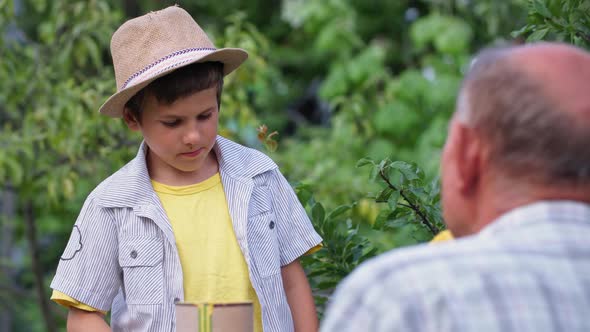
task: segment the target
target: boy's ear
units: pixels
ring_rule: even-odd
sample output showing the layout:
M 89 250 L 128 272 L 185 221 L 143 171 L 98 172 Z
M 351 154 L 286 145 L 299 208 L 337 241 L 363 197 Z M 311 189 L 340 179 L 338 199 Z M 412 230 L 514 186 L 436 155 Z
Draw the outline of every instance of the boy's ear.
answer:
M 131 113 L 129 109 L 126 106 L 123 112 L 123 118 L 129 129 L 133 131 L 139 131 L 140 129 L 139 123 L 135 117 Z

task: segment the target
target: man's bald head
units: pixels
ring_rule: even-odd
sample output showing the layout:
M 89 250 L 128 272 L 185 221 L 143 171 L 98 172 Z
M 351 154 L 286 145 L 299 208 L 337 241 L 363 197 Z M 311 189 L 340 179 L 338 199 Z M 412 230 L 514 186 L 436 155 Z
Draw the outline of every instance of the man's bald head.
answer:
M 456 119 L 468 126 L 476 128 L 490 147 L 490 161 L 494 169 L 512 178 L 522 179 L 534 183 L 590 186 L 590 95 L 587 91 L 590 83 L 590 54 L 575 47 L 552 43 L 529 45 L 483 51 L 476 59 L 465 80 L 459 99 Z
M 544 82 L 542 88 L 547 97 L 560 105 L 562 111 L 571 112 L 571 116 L 580 116 L 579 120 L 590 124 L 590 96 L 589 92 L 590 76 L 590 54 L 580 49 L 565 44 L 545 43 L 541 43 L 523 47 L 515 48 L 509 56 L 517 66 L 521 67 L 533 79 L 540 82 Z

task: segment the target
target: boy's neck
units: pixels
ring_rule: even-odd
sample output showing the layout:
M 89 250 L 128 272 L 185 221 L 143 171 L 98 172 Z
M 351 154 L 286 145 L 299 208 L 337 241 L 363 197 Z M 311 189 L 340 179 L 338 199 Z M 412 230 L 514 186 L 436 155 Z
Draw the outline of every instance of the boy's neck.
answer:
M 156 160 L 157 157 L 147 148 L 146 161 L 148 170 L 151 180 L 167 185 L 174 186 L 183 186 L 195 184 L 202 182 L 215 175 L 218 171 L 219 167 L 216 154 L 212 149 L 202 165 L 199 169 L 193 171 L 187 172 L 177 169 L 167 164 L 160 160 Z

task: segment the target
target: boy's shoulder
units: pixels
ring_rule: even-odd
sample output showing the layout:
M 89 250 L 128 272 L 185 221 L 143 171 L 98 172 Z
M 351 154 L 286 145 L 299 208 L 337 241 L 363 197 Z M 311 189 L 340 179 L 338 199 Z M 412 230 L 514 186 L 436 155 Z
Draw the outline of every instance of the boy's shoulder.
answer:
M 138 169 L 137 160 L 137 156 L 115 172 L 106 178 L 93 189 L 88 196 L 86 200 L 94 200 L 100 205 L 112 200 L 116 200 L 122 202 L 126 195 L 131 194 L 135 191 L 140 190 L 139 192 L 146 192 L 142 189 L 147 189 L 138 187 L 143 183 L 149 184 L 149 176 L 147 173 L 147 168 L 145 169 L 145 173 Z M 147 178 L 142 181 L 141 178 Z
M 268 156 L 262 152 L 253 148 L 247 147 L 224 137 L 218 136 L 215 147 L 216 153 L 218 157 L 221 170 L 231 174 L 246 177 L 253 177 L 259 174 L 278 168 L 277 164 Z

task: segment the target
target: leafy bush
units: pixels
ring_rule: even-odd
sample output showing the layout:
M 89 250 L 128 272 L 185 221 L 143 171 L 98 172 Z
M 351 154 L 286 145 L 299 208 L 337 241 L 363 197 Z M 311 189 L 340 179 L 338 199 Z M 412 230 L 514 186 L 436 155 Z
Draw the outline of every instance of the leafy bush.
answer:
M 583 0 L 558 1 L 554 0 L 528 0 L 528 11 L 527 24 L 518 31 L 513 32 L 513 37 L 526 37 L 526 42 L 535 42 L 541 40 L 553 40 L 565 42 L 573 44 L 590 50 L 590 2 Z

